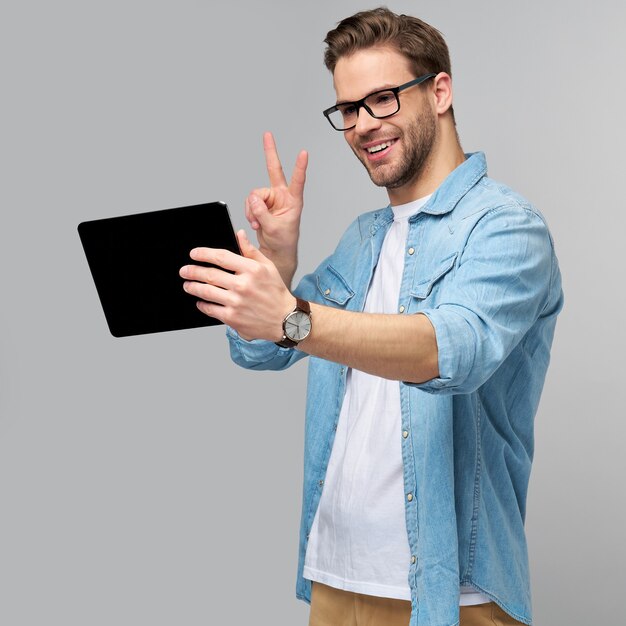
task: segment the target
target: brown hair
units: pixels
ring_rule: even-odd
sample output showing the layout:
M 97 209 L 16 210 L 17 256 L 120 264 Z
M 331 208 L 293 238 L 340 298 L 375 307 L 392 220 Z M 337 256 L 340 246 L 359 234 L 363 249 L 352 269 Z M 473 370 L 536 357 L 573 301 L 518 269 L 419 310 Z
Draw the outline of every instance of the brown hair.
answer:
M 416 77 L 428 73 L 445 72 L 451 76 L 451 67 L 448 48 L 443 37 L 439 31 L 416 17 L 396 14 L 385 7 L 360 12 L 341 21 L 334 30 L 329 31 L 324 41 L 327 45 L 323 61 L 332 74 L 340 57 L 348 56 L 357 51 L 371 47 L 388 45 L 396 49 L 409 60 Z

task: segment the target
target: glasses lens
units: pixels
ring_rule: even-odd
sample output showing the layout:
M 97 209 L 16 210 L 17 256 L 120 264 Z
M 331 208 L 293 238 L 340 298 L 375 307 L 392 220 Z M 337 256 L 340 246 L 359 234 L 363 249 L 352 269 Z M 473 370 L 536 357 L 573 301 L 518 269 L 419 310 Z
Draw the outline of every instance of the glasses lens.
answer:
M 399 102 L 394 91 L 380 91 L 368 96 L 365 101 L 366 105 L 370 108 L 374 116 L 381 118 L 395 114 L 399 109 Z
M 336 129 L 341 130 L 355 126 L 357 118 L 356 107 L 352 105 L 339 105 L 337 109 L 330 113 L 329 118 L 332 124 Z

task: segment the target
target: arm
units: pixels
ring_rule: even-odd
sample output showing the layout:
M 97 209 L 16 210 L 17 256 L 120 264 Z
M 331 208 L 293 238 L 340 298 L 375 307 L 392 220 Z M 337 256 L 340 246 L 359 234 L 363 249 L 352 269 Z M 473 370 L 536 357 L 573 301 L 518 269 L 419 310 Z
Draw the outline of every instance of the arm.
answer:
M 202 312 L 218 319 L 235 329 L 251 350 L 257 345 L 258 358 L 268 361 L 282 354 L 273 343 L 282 339 L 282 321 L 295 305 L 295 298 L 285 286 L 275 265 L 248 241 L 243 230 L 236 233 L 244 257 L 225 250 L 198 248 L 191 252 L 192 259 L 212 263 L 235 273 L 193 265 L 182 267 L 180 274 L 186 281 L 183 286 L 187 292 L 200 298 L 197 305 Z M 300 350 L 284 350 L 283 361 L 276 362 L 276 368 L 289 365 L 290 358 L 307 353 L 363 370 L 382 377 L 422 382 L 437 376 L 437 346 L 432 325 L 425 316 L 378 315 L 349 312 L 311 303 L 314 329 L 310 336 L 299 345 Z M 249 343 L 255 339 L 262 339 L 272 343 Z
M 349 312 L 311 303 L 313 324 L 311 334 L 298 345 L 298 349 L 312 355 L 343 364 L 383 378 L 421 383 L 437 377 L 439 373 L 438 366 L 438 350 L 434 329 L 428 318 L 423 315 L 376 314 Z
M 435 308 L 426 308 L 417 315 L 382 315 L 349 312 L 312 304 L 313 331 L 294 353 L 304 352 L 363 370 L 376 375 L 421 385 L 425 391 L 448 393 L 467 393 L 478 387 L 494 372 L 541 314 L 560 307 L 555 280 L 558 275 L 549 235 L 543 221 L 535 213 L 514 207 L 504 207 L 489 213 L 481 219 L 470 236 L 446 293 L 447 297 Z M 264 339 L 273 342 L 282 338 L 282 320 L 294 308 L 295 300 L 282 281 L 275 266 L 254 247 L 240 230 L 238 236 L 244 257 L 224 251 L 201 248 L 192 251 L 192 258 L 217 264 L 236 273 L 232 275 L 217 269 L 187 266 L 181 270 L 187 291 L 201 298 L 198 307 L 204 312 L 223 321 L 237 330 L 242 337 Z
M 308 158 L 307 151 L 300 151 L 288 186 L 272 134 L 266 131 L 263 136 L 263 146 L 270 187 L 253 190 L 245 201 L 245 215 L 251 227 L 256 233 L 260 248 L 263 254 L 274 263 L 286 287 L 290 288 L 297 266 L 297 249 Z M 233 328 L 227 328 L 227 336 L 233 361 L 239 365 L 251 369 L 265 369 L 278 370 L 285 369 L 306 355 L 278 347 L 270 342 L 244 340 Z

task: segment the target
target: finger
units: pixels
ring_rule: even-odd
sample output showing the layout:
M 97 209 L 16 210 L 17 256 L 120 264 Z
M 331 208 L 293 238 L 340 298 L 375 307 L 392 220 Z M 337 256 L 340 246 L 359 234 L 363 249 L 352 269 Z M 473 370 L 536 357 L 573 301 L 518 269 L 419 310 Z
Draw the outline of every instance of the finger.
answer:
M 264 188 L 259 188 L 252 190 L 251 194 L 255 195 L 261 199 L 264 202 L 269 205 L 273 204 L 275 200 L 275 192 L 271 188 L 267 187 L 262 187 Z
M 208 302 L 215 303 L 224 306 L 232 304 L 232 293 L 227 290 L 200 282 L 186 281 L 183 285 L 184 291 L 189 294 Z
M 212 264 L 234 272 L 243 272 L 252 269 L 253 265 L 252 261 L 240 255 L 225 249 L 219 249 L 199 247 L 191 250 L 190 257 L 194 260 Z
M 241 250 L 244 257 L 251 259 L 258 262 L 262 262 L 268 260 L 248 239 L 246 234 L 244 230 L 239 230 L 236 235 Z
M 286 180 L 281 163 L 279 159 L 273 135 L 269 132 L 263 134 L 263 143 L 265 155 L 266 165 L 271 186 L 287 186 Z
M 272 215 L 266 203 L 253 192 L 248 198 L 248 204 L 252 218 L 262 228 L 267 231 L 270 226 L 269 222 L 272 218 Z
M 200 282 L 217 286 L 226 289 L 233 289 L 235 285 L 236 279 L 233 274 L 222 270 L 218 268 L 209 268 L 201 266 L 192 265 L 188 265 L 180 268 L 179 275 L 186 280 Z
M 251 192 L 245 202 L 245 212 L 246 218 L 254 230 L 257 230 L 265 225 L 262 222 L 260 223 L 258 218 L 253 211 L 253 207 L 250 202 L 251 197 L 255 196 L 261 199 L 265 204 L 268 211 L 272 207 L 275 200 L 274 197 L 274 191 L 270 188 L 265 187 L 255 189 Z M 262 211 L 266 207 L 260 207 Z
M 297 197 L 302 198 L 306 179 L 306 171 L 308 163 L 308 153 L 303 149 L 298 155 L 292 175 L 289 187 L 290 192 Z
M 206 302 L 201 300 L 196 302 L 197 308 L 203 313 L 208 316 L 219 320 L 225 323 L 225 307 L 217 304 Z

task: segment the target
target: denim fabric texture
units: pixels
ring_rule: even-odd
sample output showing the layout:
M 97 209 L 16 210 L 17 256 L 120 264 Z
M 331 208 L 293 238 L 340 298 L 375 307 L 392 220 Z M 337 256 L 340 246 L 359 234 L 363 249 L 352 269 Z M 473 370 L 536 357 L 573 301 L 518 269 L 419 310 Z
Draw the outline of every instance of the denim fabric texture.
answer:
M 406 249 L 397 251 L 405 260 L 397 314 L 425 314 L 435 327 L 439 353 L 439 377 L 421 384 L 400 382 L 402 430 L 410 434 L 401 438 L 404 469 L 406 526 L 412 556 L 409 573 L 412 601 L 411 626 L 453 626 L 459 622 L 459 585 L 470 585 L 487 595 L 518 621 L 531 625 L 529 572 L 524 525 L 527 491 L 533 453 L 533 424 L 545 378 L 557 316 L 563 304 L 560 274 L 550 233 L 541 214 L 520 195 L 487 177 L 486 157 L 480 152 L 469 155 L 444 181 L 421 210 L 410 218 Z M 385 234 L 394 218 L 390 207 L 360 215 L 345 232 L 333 254 L 302 280 L 293 292 L 301 298 L 339 309 L 361 312 Z M 301 577 L 308 536 L 319 502 L 344 393 L 346 366 L 309 356 L 303 493 L 297 597 L 310 602 L 311 583 Z M 308 355 L 296 349 L 285 349 L 265 341 L 244 341 L 230 327 L 227 331 L 233 360 L 245 368 L 281 370 Z

